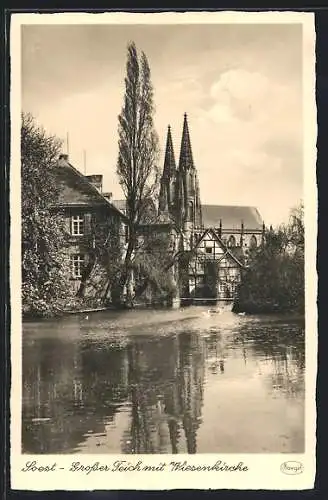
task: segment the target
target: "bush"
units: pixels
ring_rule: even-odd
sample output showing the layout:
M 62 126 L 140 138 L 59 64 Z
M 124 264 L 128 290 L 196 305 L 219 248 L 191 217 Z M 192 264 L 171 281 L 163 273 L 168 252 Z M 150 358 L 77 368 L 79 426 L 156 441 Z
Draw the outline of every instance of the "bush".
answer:
M 303 206 L 292 211 L 288 226 L 281 226 L 275 230 L 271 229 L 266 233 L 264 245 L 260 248 L 252 251 L 249 257 L 249 264 L 243 275 L 234 306 L 234 312 L 262 313 L 281 312 L 304 312 L 304 237 Z

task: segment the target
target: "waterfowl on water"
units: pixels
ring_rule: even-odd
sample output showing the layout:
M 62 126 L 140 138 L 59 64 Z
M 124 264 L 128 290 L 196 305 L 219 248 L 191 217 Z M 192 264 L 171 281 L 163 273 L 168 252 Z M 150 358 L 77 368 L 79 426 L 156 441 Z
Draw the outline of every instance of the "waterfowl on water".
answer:
M 210 313 L 222 314 L 223 313 L 223 309 L 217 308 L 219 309 L 214 309 L 210 310 Z

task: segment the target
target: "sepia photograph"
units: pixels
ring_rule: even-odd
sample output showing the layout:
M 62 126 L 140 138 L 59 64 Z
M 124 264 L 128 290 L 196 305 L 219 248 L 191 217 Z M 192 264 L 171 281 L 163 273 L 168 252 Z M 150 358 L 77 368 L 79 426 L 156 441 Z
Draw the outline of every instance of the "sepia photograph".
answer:
M 179 21 L 179 13 L 154 23 L 144 21 L 142 15 L 119 22 L 88 22 L 78 16 L 52 22 L 33 19 L 19 26 L 19 72 L 17 118 L 20 187 L 19 220 L 17 247 L 20 293 L 20 369 L 19 454 L 33 457 L 34 463 L 46 456 L 76 455 L 80 457 L 116 455 L 129 465 L 135 455 L 154 456 L 181 455 L 171 458 L 182 470 L 191 454 L 228 464 L 234 455 L 281 455 L 285 475 L 302 472 L 299 457 L 307 452 L 306 403 L 314 378 L 307 387 L 308 363 L 305 317 L 316 302 L 307 299 L 307 272 L 315 276 L 315 259 L 305 266 L 306 220 L 315 225 L 305 188 L 315 189 L 315 138 L 306 150 L 304 89 L 309 87 L 305 79 L 306 55 L 314 67 L 313 40 L 306 41 L 302 22 L 260 20 L 243 22 L 193 21 Z M 312 346 L 316 341 L 316 329 L 311 332 Z

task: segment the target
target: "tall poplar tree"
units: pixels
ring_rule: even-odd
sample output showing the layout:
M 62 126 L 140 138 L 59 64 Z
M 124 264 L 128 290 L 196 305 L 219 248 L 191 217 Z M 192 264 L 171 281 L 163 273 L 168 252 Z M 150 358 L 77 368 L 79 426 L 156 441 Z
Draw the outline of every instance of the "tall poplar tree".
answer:
M 129 231 L 129 235 L 122 276 L 122 285 L 127 287 L 127 301 L 131 303 L 133 292 L 132 288 L 133 272 L 133 259 L 138 243 L 138 227 L 146 215 L 157 191 L 159 178 L 158 161 L 159 152 L 158 139 L 154 126 L 153 118 L 154 112 L 153 87 L 151 81 L 151 74 L 147 57 L 143 52 L 139 55 L 134 43 L 128 44 L 124 100 L 121 112 L 118 118 L 119 148 L 117 167 L 117 172 L 127 203 L 127 212 Z

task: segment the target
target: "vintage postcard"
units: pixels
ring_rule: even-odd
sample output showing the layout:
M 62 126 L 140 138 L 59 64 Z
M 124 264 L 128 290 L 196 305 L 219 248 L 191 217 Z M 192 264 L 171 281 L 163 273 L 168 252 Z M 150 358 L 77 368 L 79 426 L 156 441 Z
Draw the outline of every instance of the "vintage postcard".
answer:
M 317 232 L 315 62 L 314 14 L 289 12 L 203 12 L 199 13 L 12 14 L 11 21 L 11 171 L 10 188 L 11 232 L 11 485 L 14 490 L 65 490 L 258 489 L 291 490 L 312 489 L 315 477 L 317 313 L 316 238 Z

